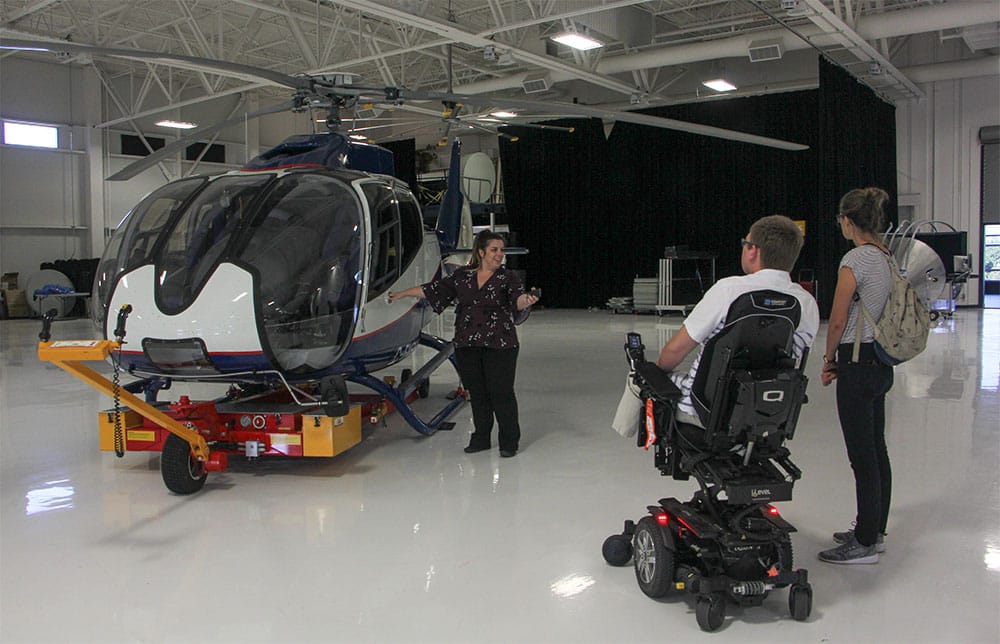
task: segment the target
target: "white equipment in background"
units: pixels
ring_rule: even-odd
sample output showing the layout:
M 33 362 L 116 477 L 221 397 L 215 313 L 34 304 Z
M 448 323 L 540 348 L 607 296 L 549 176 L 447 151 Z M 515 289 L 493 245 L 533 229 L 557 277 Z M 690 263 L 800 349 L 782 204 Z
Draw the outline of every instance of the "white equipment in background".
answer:
M 888 230 L 885 236 L 886 242 L 902 273 L 908 278 L 923 301 L 927 304 L 932 321 L 941 316 L 950 318 L 955 311 L 956 303 L 971 273 L 971 255 L 967 254 L 965 233 L 957 231 L 952 225 L 942 221 L 930 220 L 911 222 L 904 220 L 895 227 Z
M 75 293 L 72 281 L 62 272 L 51 269 L 43 269 L 29 277 L 25 286 L 25 294 L 28 305 L 36 316 L 43 316 L 48 310 L 56 309 L 56 318 L 64 318 L 72 311 L 79 296 L 90 295 L 86 293 Z M 34 295 L 36 291 L 43 290 L 48 286 L 53 286 L 68 289 L 70 293 L 54 293 Z

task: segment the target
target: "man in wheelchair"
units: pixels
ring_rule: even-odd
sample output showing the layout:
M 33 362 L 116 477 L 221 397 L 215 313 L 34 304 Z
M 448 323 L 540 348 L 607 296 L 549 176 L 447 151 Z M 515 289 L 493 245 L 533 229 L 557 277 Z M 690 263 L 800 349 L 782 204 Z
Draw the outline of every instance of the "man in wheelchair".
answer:
M 604 557 L 610 564 L 623 565 L 633 558 L 637 581 L 645 594 L 658 598 L 673 589 L 684 589 L 698 596 L 695 615 L 702 630 L 713 631 L 723 623 L 727 598 L 742 605 L 759 605 L 772 589 L 790 585 L 789 604 L 793 618 L 808 618 L 812 594 L 805 570 L 792 570 L 791 527 L 769 503 L 790 500 L 793 482 L 801 476 L 783 443 L 793 436 L 807 381 L 802 369 L 820 324 L 816 300 L 789 276 L 803 244 L 801 229 L 786 217 L 774 215 L 756 221 L 741 244 L 741 265 L 747 275 L 725 278 L 712 286 L 653 362 L 646 362 L 639 334 L 628 333 L 626 352 L 644 406 L 638 436 L 640 446 L 654 449 L 654 463 L 661 473 L 683 481 L 694 475 L 700 490 L 686 504 L 669 497 L 647 507 L 649 514 L 605 542 Z M 688 371 L 673 372 L 698 345 L 703 348 Z

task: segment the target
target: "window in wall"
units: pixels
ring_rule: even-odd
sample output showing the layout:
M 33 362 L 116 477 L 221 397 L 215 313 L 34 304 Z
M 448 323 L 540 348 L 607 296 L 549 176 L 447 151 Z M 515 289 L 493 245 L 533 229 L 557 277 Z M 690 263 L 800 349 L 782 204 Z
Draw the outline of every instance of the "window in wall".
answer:
M 201 159 L 206 162 L 221 163 L 226 163 L 225 146 L 221 144 L 211 144 Z M 202 142 L 197 142 L 186 147 L 186 160 L 191 161 L 197 161 L 200 154 L 201 155 L 207 144 Z
M 121 134 L 121 153 L 125 155 L 140 156 L 148 156 L 150 152 L 143 143 L 139 136 L 133 135 Z M 164 138 L 147 136 L 146 139 L 154 152 L 163 147 L 166 142 Z
M 3 144 L 47 148 L 54 149 L 58 147 L 58 127 L 9 121 L 3 121 Z

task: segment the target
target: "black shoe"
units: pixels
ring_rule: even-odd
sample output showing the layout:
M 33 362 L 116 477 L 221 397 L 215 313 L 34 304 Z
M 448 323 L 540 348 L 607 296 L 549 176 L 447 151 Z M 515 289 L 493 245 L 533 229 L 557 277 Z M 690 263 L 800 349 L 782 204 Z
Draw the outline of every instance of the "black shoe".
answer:
M 469 454 L 487 450 L 489 450 L 491 446 L 476 446 L 471 444 L 464 448 L 464 452 Z
M 516 449 L 512 450 L 506 449 L 502 449 L 504 450 L 500 450 L 500 456 L 507 458 L 515 456 L 517 453 Z

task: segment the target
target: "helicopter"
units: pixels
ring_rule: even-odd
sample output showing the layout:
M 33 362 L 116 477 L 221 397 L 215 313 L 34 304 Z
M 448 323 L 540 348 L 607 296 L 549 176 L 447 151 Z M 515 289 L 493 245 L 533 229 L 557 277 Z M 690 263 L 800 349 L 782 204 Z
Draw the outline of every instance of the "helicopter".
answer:
M 519 109 L 540 109 L 680 130 L 792 150 L 806 146 L 745 133 L 644 115 L 583 106 L 359 85 L 352 74 L 292 75 L 225 62 L 179 55 L 67 43 L 2 38 L 0 48 L 42 50 L 165 62 L 194 69 L 208 68 L 287 87 L 294 92 L 290 101 L 193 131 L 108 177 L 112 181 L 127 180 L 199 138 L 244 120 L 285 110 L 326 109 L 328 132 L 295 135 L 251 160 L 242 169 L 215 176 L 191 176 L 173 180 L 150 193 L 126 215 L 107 243 L 94 284 L 92 314 L 101 340 L 82 344 L 50 342 L 51 315 L 45 317 L 38 354 L 114 397 L 115 409 L 101 414 L 102 447 L 122 455 L 127 450 L 161 451 L 161 472 L 168 489 L 182 495 L 200 490 L 209 471 L 225 471 L 229 456 L 334 456 L 361 441 L 359 401 L 373 423 L 395 408 L 412 428 L 425 436 L 454 426 L 447 419 L 466 401 L 460 386 L 429 422 L 420 418 L 409 404 L 416 396 L 427 397 L 429 375 L 453 356 L 452 344 L 423 331 L 434 315 L 425 301 L 406 307 L 388 304 L 388 291 L 423 283 L 462 264 L 456 260 L 471 244 L 471 222 L 460 185 L 460 142 L 453 142 L 447 189 L 435 228 L 425 230 L 418 202 L 405 184 L 392 177 L 393 157 L 385 148 L 352 140 L 340 129 L 342 111 L 376 103 L 401 107 L 411 101 L 438 101 L 456 112 L 463 105 L 501 105 Z M 165 408 L 156 398 L 176 380 L 231 385 L 219 400 L 192 402 L 185 395 Z M 374 375 L 410 356 L 420 346 L 430 348 L 435 355 L 416 371 L 404 370 L 400 382 Z M 112 383 L 76 364 L 83 359 L 109 359 L 114 366 Z M 365 400 L 347 390 L 349 381 L 376 393 Z M 138 378 L 122 387 L 118 379 L 123 372 Z

